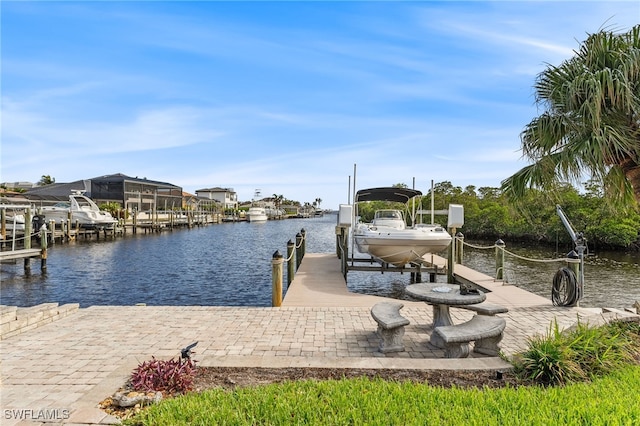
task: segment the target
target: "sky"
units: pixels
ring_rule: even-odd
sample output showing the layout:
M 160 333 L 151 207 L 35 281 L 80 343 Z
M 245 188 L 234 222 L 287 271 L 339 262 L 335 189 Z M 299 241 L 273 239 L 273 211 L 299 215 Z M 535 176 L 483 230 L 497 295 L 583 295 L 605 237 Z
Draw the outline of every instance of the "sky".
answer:
M 428 193 L 433 182 L 450 181 L 454 186 L 499 187 L 501 181 L 528 164 L 520 152 L 520 131 L 543 111 L 535 103 L 533 86 L 539 73 L 570 58 L 589 34 L 605 29 L 623 32 L 640 23 L 640 2 L 462 1 L 458 2 L 404 1 L 223 2 L 217 1 L 180 2 L 136 1 L 107 2 L 1 1 L 0 5 L 1 43 L 1 152 L 0 182 L 36 181 L 47 174 L 60 183 L 117 173 L 179 185 L 188 192 L 215 187 L 234 188 L 240 201 L 250 201 L 258 188 L 263 196 L 279 195 L 304 203 L 322 199 L 321 207 L 335 209 L 353 199 L 353 190 L 402 183 Z

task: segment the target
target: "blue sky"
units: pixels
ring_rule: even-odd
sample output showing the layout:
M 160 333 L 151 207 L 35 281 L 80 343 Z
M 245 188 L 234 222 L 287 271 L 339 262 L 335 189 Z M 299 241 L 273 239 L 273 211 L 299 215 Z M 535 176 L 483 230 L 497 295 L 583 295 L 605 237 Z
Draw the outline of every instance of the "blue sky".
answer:
M 604 27 L 624 32 L 640 22 L 640 2 L 240 2 L 133 2 L 1 2 L 1 19 L 2 137 L 0 182 L 37 181 L 44 174 L 63 182 L 117 173 L 173 183 L 189 191 L 217 186 L 234 188 L 241 200 L 251 200 L 255 189 L 303 202 L 321 198 L 325 209 L 347 202 L 355 164 L 357 189 L 405 183 L 427 192 L 431 182 L 451 181 L 455 186 L 495 186 L 527 163 L 521 158 L 519 133 L 540 112 L 534 104 L 533 83 L 546 64 L 560 65 L 586 37 Z

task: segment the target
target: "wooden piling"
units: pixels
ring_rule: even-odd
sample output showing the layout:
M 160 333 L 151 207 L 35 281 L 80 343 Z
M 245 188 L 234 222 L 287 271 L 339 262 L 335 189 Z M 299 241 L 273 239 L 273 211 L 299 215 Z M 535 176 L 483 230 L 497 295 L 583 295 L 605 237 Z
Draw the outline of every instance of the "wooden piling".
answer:
M 495 252 L 496 268 L 496 280 L 503 280 L 504 274 L 504 256 L 505 258 L 504 250 L 506 246 L 504 242 L 499 238 L 495 243 L 496 248 Z
M 455 236 L 456 232 L 456 227 L 451 227 L 453 228 L 449 228 L 450 234 L 452 236 L 452 240 L 448 250 L 447 273 L 447 283 L 455 284 L 454 268 L 455 262 L 454 257 L 456 242 Z
M 6 241 L 6 211 L 3 207 L 3 209 L 0 209 L 0 234 L 2 241 Z
M 291 284 L 295 275 L 295 258 L 294 253 L 295 247 L 295 243 L 290 240 L 287 243 L 287 289 Z
M 456 241 L 456 263 L 462 265 L 463 261 L 463 255 L 464 237 L 463 233 L 459 232 L 455 235 Z
M 297 233 L 299 234 L 296 234 L 296 270 L 299 268 L 302 260 L 303 254 L 302 247 L 303 237 L 301 233 Z
M 25 250 L 31 249 L 31 242 L 32 224 L 31 209 L 27 208 L 24 215 L 25 219 L 24 239 L 23 246 Z M 24 269 L 25 275 L 29 276 L 31 271 L 30 261 L 30 257 L 24 257 Z
M 47 231 L 46 227 L 43 226 L 40 231 L 40 235 L 41 253 L 40 258 L 41 256 L 41 271 L 42 273 L 46 273 L 47 265 Z
M 275 251 L 272 257 L 272 307 L 280 307 L 282 304 L 283 295 L 282 291 L 283 277 L 283 266 L 284 260 L 282 256 L 279 251 Z

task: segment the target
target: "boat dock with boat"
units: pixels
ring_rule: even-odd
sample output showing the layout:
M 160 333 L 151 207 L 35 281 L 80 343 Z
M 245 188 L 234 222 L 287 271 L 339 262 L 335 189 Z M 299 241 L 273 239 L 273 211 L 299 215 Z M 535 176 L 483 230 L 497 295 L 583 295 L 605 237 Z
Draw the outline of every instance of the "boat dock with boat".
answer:
M 152 356 L 169 358 L 179 355 L 181 348 L 192 342 L 198 341 L 197 362 L 202 367 L 312 368 L 355 369 L 478 370 L 486 374 L 506 371 L 512 366 L 501 357 L 472 354 L 467 358 L 446 359 L 444 350 L 429 344 L 434 311 L 424 302 L 403 300 L 402 316 L 409 321 L 403 337 L 405 351 L 381 354 L 371 308 L 381 302 L 397 302 L 396 299 L 350 292 L 343 274 L 341 261 L 335 253 L 305 253 L 287 290 L 281 307 L 179 306 L 92 306 L 84 308 L 41 305 L 24 310 L 2 306 L 2 328 L 12 330 L 11 336 L 1 337 L 7 350 L 0 354 L 3 370 L 3 385 L 0 391 L 4 409 L 47 406 L 64 408 L 67 422 L 77 424 L 105 424 L 117 421 L 98 408 L 99 402 L 122 386 L 136 365 Z M 553 323 L 562 329 L 572 326 L 576 321 L 618 314 L 592 309 L 556 306 L 549 300 L 463 266 L 455 264 L 456 278 L 473 282 L 487 291 L 487 301 L 507 307 L 509 312 L 499 315 L 507 320 L 501 347 L 504 356 L 511 356 L 526 348 L 528 338 L 538 334 L 545 334 Z M 451 308 L 451 316 L 457 324 L 470 319 L 474 314 L 466 309 Z M 437 255 L 424 256 L 425 263 L 442 270 L 448 261 Z M 81 347 L 82 359 L 75 357 Z

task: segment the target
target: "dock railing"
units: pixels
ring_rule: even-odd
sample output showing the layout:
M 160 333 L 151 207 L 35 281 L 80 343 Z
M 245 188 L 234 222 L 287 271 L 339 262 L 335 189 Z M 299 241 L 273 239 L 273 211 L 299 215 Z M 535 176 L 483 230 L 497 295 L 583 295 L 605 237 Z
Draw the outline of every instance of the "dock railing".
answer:
M 571 307 L 578 306 L 579 299 L 582 297 L 582 288 L 577 278 L 581 273 L 580 269 L 581 262 L 577 259 L 574 251 L 568 253 L 565 257 L 561 257 L 548 259 L 537 259 L 521 256 L 506 249 L 506 245 L 504 241 L 499 238 L 493 245 L 487 246 L 481 246 L 465 242 L 463 233 L 459 233 L 455 235 L 456 243 L 456 251 L 455 262 L 462 265 L 462 246 L 467 246 L 474 249 L 483 250 L 495 250 L 495 281 L 503 281 L 504 284 L 510 284 L 508 277 L 505 259 L 507 255 L 524 261 L 542 263 L 552 263 L 557 262 L 566 264 L 560 268 L 553 277 L 552 298 L 554 305 Z
M 287 269 L 287 288 L 293 281 L 295 274 L 301 263 L 306 251 L 306 232 L 304 228 L 296 235 L 296 240 L 295 245 L 290 239 L 287 243 L 287 258 L 285 259 L 278 249 L 272 254 L 272 307 L 281 307 L 283 298 L 283 285 L 284 263 L 286 261 L 288 266 Z

